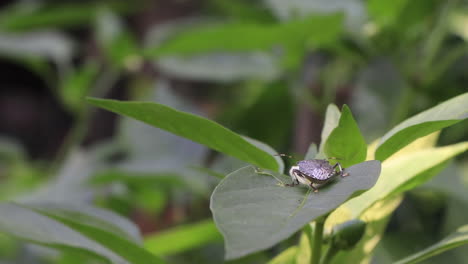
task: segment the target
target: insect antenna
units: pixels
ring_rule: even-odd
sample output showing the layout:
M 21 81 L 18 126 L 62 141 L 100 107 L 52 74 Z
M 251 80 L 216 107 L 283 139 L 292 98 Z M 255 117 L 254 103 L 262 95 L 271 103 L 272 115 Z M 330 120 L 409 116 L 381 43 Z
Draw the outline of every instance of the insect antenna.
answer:
M 325 159 L 329 160 L 344 160 L 342 158 L 332 157 L 329 157 Z
M 281 154 L 275 154 L 272 156 L 276 156 L 287 157 L 292 159 L 293 157 L 290 155 L 279 153 Z

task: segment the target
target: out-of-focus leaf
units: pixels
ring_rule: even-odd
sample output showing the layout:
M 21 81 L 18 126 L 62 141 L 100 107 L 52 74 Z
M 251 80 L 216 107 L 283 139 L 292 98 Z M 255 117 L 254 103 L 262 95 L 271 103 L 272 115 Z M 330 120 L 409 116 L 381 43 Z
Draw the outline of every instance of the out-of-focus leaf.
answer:
M 47 5 L 33 4 L 30 2 L 22 2 L 5 8 L 0 14 L 0 29 L 11 31 L 29 30 L 41 28 L 60 27 L 68 27 L 91 23 L 96 13 L 100 6 L 87 3 L 72 3 Z M 135 10 L 136 4 L 119 1 L 107 1 L 106 5 L 115 10 L 121 12 L 130 12 Z
M 450 18 L 450 22 L 449 26 L 452 32 L 453 32 L 465 40 L 465 42 L 468 42 L 468 9 L 464 8 L 466 9 L 457 9 L 452 11 Z
M 424 250 L 414 254 L 396 262 L 396 264 L 402 264 L 417 263 L 433 256 L 441 253 L 445 251 L 468 243 L 468 225 L 463 225 L 465 226 L 460 227 L 456 232 L 445 238 L 439 242 L 429 247 Z
M 327 107 L 323 128 L 321 134 L 321 142 L 319 150 L 320 153 L 323 153 L 326 141 L 334 129 L 338 126 L 341 114 L 341 113 L 336 105 L 332 104 L 331 104 Z M 326 157 L 321 157 L 324 158 Z
M 276 45 L 282 45 L 290 47 L 300 43 L 306 42 L 315 46 L 320 46 L 328 44 L 334 41 L 340 35 L 342 19 L 341 15 L 330 15 L 326 16 L 315 16 L 309 17 L 303 20 L 293 21 L 284 24 L 266 25 L 247 23 L 233 23 L 221 25 L 213 25 L 202 27 L 196 30 L 194 29 L 172 38 L 161 45 L 147 50 L 147 54 L 154 58 L 160 57 L 166 55 L 193 55 L 198 53 L 211 52 L 246 51 L 257 51 L 268 50 L 272 48 Z
M 69 62 L 73 53 L 73 43 L 69 38 L 59 32 L 49 31 L 41 31 L 39 32 L 17 33 L 5 33 L 7 32 L 0 33 L 0 53 L 10 57 L 16 57 L 25 58 L 36 57 L 50 59 L 60 62 Z
M 344 203 L 338 210 L 342 210 L 348 212 L 350 218 L 355 218 L 360 216 L 368 208 L 375 203 L 392 195 L 396 195 L 405 191 L 413 188 L 427 181 L 433 174 L 428 172 L 435 167 L 445 162 L 455 156 L 468 150 L 468 143 L 461 143 L 444 147 L 426 149 L 393 158 L 383 163 L 382 175 L 373 188 L 359 196 Z
M 367 149 L 367 145 L 353 117 L 349 108 L 344 104 L 338 125 L 329 135 L 325 144 L 324 151 L 328 157 L 333 157 L 338 158 L 338 160 L 345 168 L 363 161 L 366 159 Z
M 401 101 L 402 96 L 407 84 L 404 79 L 401 72 L 387 59 L 380 59 L 372 62 L 359 73 L 357 78 L 351 99 L 350 106 L 353 110 L 357 122 L 366 140 L 374 140 L 382 136 L 393 123 L 397 122 L 396 119 L 408 110 L 398 105 Z
M 383 136 L 377 149 L 375 155 L 376 159 L 383 161 L 400 149 L 407 145 L 416 139 L 424 136 L 436 131 L 454 124 L 468 118 L 468 93 L 465 93 L 442 103 L 436 106 L 418 114 L 404 121 L 392 129 Z
M 46 214 L 54 215 L 88 224 L 92 226 L 115 234 L 125 239 L 133 241 L 134 243 L 141 244 L 141 236 L 137 227 L 132 223 L 126 219 L 112 212 L 84 204 L 68 203 L 43 203 L 33 202 L 35 203 L 22 204 L 22 206 Z
M 113 14 L 110 9 L 100 9 L 97 16 L 96 31 L 97 39 L 103 47 L 105 53 L 111 62 L 118 67 L 125 67 L 131 70 L 137 69 L 141 65 L 141 60 L 136 42 L 133 36 L 125 27 L 121 22 L 118 17 Z
M 93 62 L 85 64 L 74 72 L 70 72 L 63 82 L 61 90 L 62 97 L 64 101 L 66 106 L 71 110 L 76 111 L 83 105 L 84 99 L 88 92 L 91 88 L 94 81 L 99 71 L 99 68 L 97 64 Z
M 273 80 L 280 76 L 280 61 L 270 54 L 265 52 L 249 52 L 247 53 L 216 53 L 202 54 L 188 57 L 178 56 L 164 56 L 156 61 L 157 66 L 163 72 L 171 76 L 175 76 L 195 80 L 205 80 L 221 82 L 229 82 L 248 79 Z
M 136 244 L 116 234 L 100 228 L 96 226 L 96 222 L 90 224 L 84 221 L 81 217 L 77 219 L 75 214 L 71 215 L 65 212 L 59 213 L 42 208 L 38 209 L 11 203 L 0 203 L 0 232 L 6 233 L 10 235 L 26 241 L 58 249 L 64 249 L 79 252 L 85 252 L 98 257 L 103 261 L 107 260 L 106 263 L 119 263 L 123 264 L 130 263 L 134 264 L 141 263 L 164 263 L 163 261 L 143 249 Z M 88 216 L 84 218 L 89 220 Z
M 88 101 L 92 104 L 117 113 L 128 116 L 183 137 L 187 138 L 207 146 L 213 149 L 251 163 L 257 166 L 274 170 L 278 170 L 279 166 L 276 160 L 271 155 L 248 142 L 240 136 L 216 123 L 198 116 L 178 111 L 169 107 L 160 104 L 148 102 L 125 102 L 112 100 L 89 98 Z
M 316 0 L 312 1 L 306 0 L 290 0 L 286 1 L 280 0 L 264 0 L 265 4 L 269 7 L 276 16 L 282 20 L 287 20 L 308 16 L 312 14 L 326 14 L 340 12 L 345 14 L 346 22 L 346 27 L 353 32 L 359 31 L 366 19 L 366 11 L 361 1 L 355 0 L 349 0 L 345 1 L 341 0 Z
M 253 51 L 243 52 L 230 52 L 208 51 L 204 53 L 189 56 L 171 55 L 166 55 L 153 61 L 160 70 L 170 76 L 200 80 L 205 80 L 219 82 L 228 82 L 249 79 L 272 80 L 278 78 L 281 71 L 280 66 L 281 61 L 280 57 L 270 52 Z M 153 47 L 163 45 L 166 41 L 170 41 L 172 37 L 182 34 L 188 30 L 187 28 L 198 28 L 214 23 L 210 20 L 192 19 L 180 20 L 155 27 L 147 34 L 145 42 L 147 47 Z
M 225 238 L 226 255 L 227 259 L 237 258 L 253 252 L 267 248 L 290 236 L 307 223 L 332 210 L 358 191 L 370 188 L 376 181 L 380 172 L 380 163 L 376 161 L 370 161 L 353 166 L 348 169 L 350 176 L 342 178 L 332 186 L 321 188 L 319 192 L 311 194 L 310 189 L 297 187 L 293 189 L 284 185 L 290 182 L 290 177 L 273 172 L 274 177 L 263 172 L 258 173 L 252 166 L 242 168 L 228 175 L 216 188 L 211 198 L 211 208 L 216 224 Z
M 95 191 L 84 185 L 86 182 L 98 166 L 97 162 L 95 161 L 92 153 L 80 150 L 72 152 L 68 159 L 64 163 L 55 177 L 35 190 L 28 193 L 23 194 L 15 199 L 16 201 L 27 202 L 67 202 L 82 203 L 90 200 L 94 194 Z
M 213 221 L 210 219 L 193 224 L 189 224 L 180 226 L 157 233 L 149 235 L 145 237 L 145 248 L 154 254 L 159 255 L 171 255 L 204 246 L 205 244 L 222 241 L 222 237 L 215 225 Z
M 270 261 L 269 260 L 268 264 L 296 264 L 296 262 L 295 258 L 298 250 L 297 246 L 293 246 L 285 250 L 278 255 Z
M 316 223 L 312 222 L 307 224 L 302 228 L 302 232 L 301 232 L 297 249 L 297 252 L 295 256 L 295 263 L 298 264 L 307 264 L 311 263 L 312 253 L 312 243 L 314 231 L 315 224 Z
M 221 14 L 225 17 L 229 17 L 235 20 L 247 21 L 270 22 L 274 21 L 275 19 L 268 10 L 265 9 L 261 1 L 254 2 L 247 0 L 229 1 L 231 0 L 209 0 L 208 2 L 209 6 L 213 9 L 216 14 Z
M 396 196 L 396 197 L 379 202 L 371 207 L 359 218 L 367 223 L 366 229 L 363 237 L 353 249 L 349 251 L 342 251 L 338 253 L 332 262 L 337 264 L 346 262 L 355 263 L 370 263 L 375 248 L 381 239 L 393 212 L 400 204 L 402 200 L 402 196 Z M 343 222 L 343 219 L 350 219 L 343 215 L 344 218 L 340 219 L 340 216 L 336 214 L 332 214 L 326 221 L 326 228 L 330 229 L 337 224 Z
M 376 22 L 381 26 L 385 26 L 393 24 L 397 20 L 400 13 L 405 6 L 408 2 L 408 0 L 385 1 L 377 0 L 368 0 L 367 3 L 367 8 L 369 13 Z
M 236 130 L 248 135 L 253 138 L 260 140 L 277 149 L 279 149 L 284 146 L 284 142 L 287 142 L 293 126 L 294 114 L 294 104 L 287 84 L 283 82 L 277 82 L 273 83 L 265 83 L 253 88 L 259 91 L 252 103 L 239 111 L 235 119 L 234 126 Z M 244 96 L 241 96 L 240 100 L 243 100 Z

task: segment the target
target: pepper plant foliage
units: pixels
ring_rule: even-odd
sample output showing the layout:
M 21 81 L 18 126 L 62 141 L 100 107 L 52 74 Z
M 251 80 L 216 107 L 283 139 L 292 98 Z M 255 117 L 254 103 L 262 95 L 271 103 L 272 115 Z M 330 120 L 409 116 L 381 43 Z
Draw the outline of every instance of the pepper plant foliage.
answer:
M 362 136 L 349 108 L 345 105 L 341 112 L 332 104 L 327 110 L 321 144 L 318 153 L 315 144 L 311 145 L 307 158 L 321 158 L 334 156 L 347 167 L 348 177 L 336 179 L 315 194 L 305 187 L 292 188 L 285 185 L 291 181 L 290 177 L 283 174 L 284 161 L 273 157 L 271 152 L 218 124 L 195 115 L 180 112 L 157 103 L 141 102 L 126 102 L 91 98 L 87 101 L 94 105 L 144 122 L 151 125 L 187 138 L 223 153 L 252 164 L 228 174 L 215 189 L 211 197 L 211 208 L 216 225 L 225 238 L 226 259 L 234 259 L 261 250 L 269 248 L 291 236 L 303 227 L 314 221 L 331 228 L 346 221 L 361 218 L 368 226 L 373 225 L 371 214 L 377 209 L 390 203 L 392 209 L 384 217 L 388 217 L 398 203 L 398 195 L 425 182 L 445 165 L 446 161 L 468 149 L 468 142 L 442 147 L 434 147 L 434 140 L 425 140 L 431 133 L 461 121 L 467 118 L 468 93 L 465 93 L 406 120 L 388 132 L 377 142 L 368 146 Z M 362 243 L 366 240 L 377 239 L 382 235 L 384 225 L 376 229 L 368 229 L 359 243 L 339 252 L 332 242 L 329 246 L 329 253 L 322 260 L 330 262 L 338 252 L 338 259 L 347 254 L 357 262 L 370 257 L 373 248 L 367 247 L 363 255 Z M 319 239 L 312 242 L 312 247 L 290 248 L 271 262 L 282 260 L 294 262 L 303 250 L 313 251 L 306 256 L 313 261 L 320 257 L 323 241 Z M 441 246 L 441 251 L 447 248 L 443 241 L 433 247 Z M 409 144 L 418 139 L 424 143 L 416 144 Z M 467 239 L 462 239 L 457 245 L 467 243 Z M 339 240 L 336 244 L 348 243 Z M 320 227 L 314 232 L 321 232 Z

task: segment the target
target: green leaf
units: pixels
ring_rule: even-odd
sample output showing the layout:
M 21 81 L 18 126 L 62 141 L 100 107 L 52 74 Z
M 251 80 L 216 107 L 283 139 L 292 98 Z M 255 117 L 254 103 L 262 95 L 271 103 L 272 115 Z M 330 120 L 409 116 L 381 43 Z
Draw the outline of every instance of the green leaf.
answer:
M 396 262 L 396 264 L 404 264 L 417 263 L 421 261 L 443 252 L 462 245 L 468 243 L 468 225 L 464 225 L 457 229 L 457 231 L 435 244 L 421 251 Z
M 99 229 L 101 229 L 119 236 L 125 239 L 130 240 L 136 243 L 141 243 L 141 237 L 137 227 L 126 219 L 110 211 L 82 204 L 71 204 L 67 203 L 61 204 L 42 202 L 41 203 L 27 204 L 20 204 L 24 207 L 44 214 L 55 215 L 63 218 L 67 218 L 72 220 L 81 222 Z
M 166 106 L 160 104 L 148 102 L 127 102 L 112 100 L 88 98 L 88 102 L 92 104 L 116 113 L 137 119 L 148 124 L 162 129 L 177 135 L 194 141 L 221 152 L 232 156 L 260 167 L 273 170 L 278 171 L 279 165 L 276 159 L 271 155 L 255 146 L 237 134 L 226 128 L 210 120 L 189 113 L 181 112 Z
M 0 232 L 5 233 L 23 240 L 49 247 L 77 252 L 85 252 L 91 255 L 98 256 L 103 260 L 106 259 L 111 263 L 133 264 L 146 263 L 164 263 L 163 261 L 148 252 L 133 242 L 124 238 L 119 234 L 100 228 L 102 220 L 89 221 L 93 216 L 85 216 L 81 212 L 76 212 L 69 214 L 65 211 L 50 210 L 44 207 L 38 207 L 33 209 L 29 206 L 24 206 L 7 202 L 9 203 L 0 203 Z
M 8 6 L 0 15 L 0 28 L 9 31 L 23 31 L 41 28 L 62 27 L 70 27 L 90 23 L 98 10 L 99 6 L 87 3 L 73 3 L 46 5 L 36 5 L 32 9 L 30 3 L 19 3 L 19 4 Z M 111 7 L 114 10 L 127 13 L 135 10 L 135 5 L 131 5 L 125 2 L 119 1 L 107 1 L 107 6 Z
M 333 260 L 332 263 L 370 263 L 375 248 L 383 236 L 390 218 L 395 209 L 399 206 L 402 200 L 402 196 L 396 196 L 377 203 L 366 211 L 366 212 L 359 218 L 367 223 L 367 225 L 364 236 L 352 250 L 348 251 L 340 251 Z M 332 220 L 338 220 L 336 214 L 332 213 L 327 219 L 326 226 L 334 226 L 338 224 Z
M 321 142 L 319 150 L 320 153 L 323 153 L 326 141 L 334 129 L 338 126 L 341 114 L 337 106 L 333 104 L 329 104 L 327 108 L 323 128 L 321 134 Z M 322 154 L 321 158 L 325 158 L 325 155 Z
M 145 239 L 145 248 L 154 254 L 159 255 L 171 255 L 192 249 L 201 247 L 206 244 L 221 241 L 222 237 L 215 225 L 213 221 L 211 219 L 192 224 L 184 225 L 180 226 L 147 236 Z
M 65 104 L 70 110 L 77 111 L 83 106 L 84 99 L 88 92 L 91 88 L 93 83 L 99 72 L 99 66 L 94 62 L 88 62 L 79 68 L 75 71 L 66 76 L 64 80 L 60 91 Z
M 251 166 L 242 168 L 230 174 L 217 186 L 212 195 L 210 205 L 216 224 L 223 235 L 225 240 L 226 254 L 227 259 L 237 258 L 253 252 L 268 248 L 290 236 L 310 221 L 329 212 L 341 204 L 358 191 L 367 189 L 373 186 L 380 173 L 380 161 L 369 161 L 351 167 L 347 170 L 350 175 L 320 189 L 318 193 L 311 193 L 310 188 L 292 187 L 286 187 L 284 183 L 290 183 L 290 177 L 275 173 L 267 176 L 265 172 L 258 172 Z
M 349 250 L 356 246 L 356 245 L 362 238 L 365 232 L 366 228 L 366 223 L 359 219 L 354 219 L 333 227 L 331 241 L 330 245 L 341 250 Z
M 141 60 L 138 47 L 135 38 L 112 11 L 103 7 L 98 13 L 96 24 L 96 33 L 99 43 L 103 48 L 104 52 L 110 61 L 117 67 L 125 67 L 128 69 L 133 70 L 140 66 Z
M 324 151 L 328 157 L 334 157 L 338 158 L 343 167 L 348 167 L 354 164 L 360 163 L 366 159 L 367 151 L 367 145 L 356 123 L 348 106 L 344 105 L 341 114 L 338 125 L 330 134 L 325 144 Z
M 468 118 L 468 93 L 465 93 L 442 103 L 432 108 L 418 114 L 404 121 L 392 129 L 383 136 L 377 149 L 375 155 L 376 159 L 383 161 L 402 148 L 416 139 L 424 136 L 441 129 L 450 126 Z
M 391 196 L 396 195 L 405 191 L 413 188 L 427 181 L 434 173 L 430 173 L 432 169 L 464 151 L 468 150 L 468 142 L 438 148 L 430 148 L 393 158 L 383 163 L 382 175 L 374 187 L 360 196 L 353 199 L 342 205 L 339 209 L 347 211 L 351 213 L 350 217 L 353 218 L 359 217 L 368 208 L 377 202 Z
M 296 264 L 296 260 L 295 259 L 298 252 L 298 248 L 297 246 L 293 246 L 285 250 L 278 255 L 270 261 L 269 260 L 268 264 Z
M 277 45 L 293 46 L 307 41 L 316 46 L 325 45 L 337 39 L 341 32 L 342 16 L 338 14 L 333 15 L 313 16 L 302 20 L 287 22 L 289 23 L 271 25 L 248 23 L 241 23 L 237 22 L 228 24 L 206 26 L 188 31 L 172 38 L 161 45 L 147 50 L 147 54 L 153 58 L 160 57 L 164 55 L 193 55 L 198 53 L 228 51 L 257 51 L 270 49 Z
M 385 1 L 377 0 L 369 0 L 367 3 L 369 13 L 373 18 L 376 22 L 382 26 L 387 26 L 393 24 L 397 20 L 399 15 L 402 10 L 407 4 L 408 0 Z

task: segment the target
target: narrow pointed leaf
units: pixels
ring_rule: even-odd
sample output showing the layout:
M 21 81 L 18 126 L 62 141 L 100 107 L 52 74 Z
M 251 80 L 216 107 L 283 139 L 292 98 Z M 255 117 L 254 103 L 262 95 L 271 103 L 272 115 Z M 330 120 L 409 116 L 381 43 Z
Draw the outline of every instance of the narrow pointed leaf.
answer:
M 268 153 L 250 143 L 239 135 L 228 129 L 212 121 L 199 116 L 179 111 L 161 104 L 149 102 L 126 102 L 114 100 L 88 98 L 88 102 L 92 104 L 113 112 L 133 118 L 162 129 L 177 135 L 199 143 L 213 149 L 232 156 L 260 167 L 276 171 L 279 169 L 279 165 L 274 157 Z
M 340 14 L 333 14 L 329 15 L 313 16 L 300 20 L 295 20 L 284 23 L 280 23 L 271 25 L 266 24 L 242 23 L 237 22 L 218 25 L 212 25 L 196 28 L 173 37 L 158 47 L 152 47 L 147 50 L 147 54 L 154 58 L 160 57 L 164 55 L 192 55 L 205 52 L 213 52 L 228 51 L 232 52 L 243 51 L 254 51 L 267 50 L 279 45 L 287 46 L 292 45 L 294 46 L 303 42 L 307 41 L 314 44 L 314 46 L 322 46 L 331 43 L 338 38 L 342 30 L 342 24 L 343 16 Z M 322 30 L 325 26 L 328 30 Z
M 322 153 L 323 153 L 325 145 L 325 143 L 333 130 L 338 126 L 341 114 L 341 113 L 336 105 L 332 104 L 331 104 L 327 106 L 323 128 L 321 134 L 321 142 L 319 150 L 321 154 Z
M 367 151 L 367 145 L 354 119 L 348 106 L 344 105 L 342 111 L 337 128 L 333 129 L 325 143 L 324 152 L 329 157 L 337 157 L 342 166 L 347 167 L 362 162 L 366 159 Z
M 153 264 L 165 263 L 130 240 L 125 239 L 122 235 L 100 228 L 98 223 L 103 220 L 96 219 L 90 223 L 87 222 L 94 216 L 76 217 L 80 212 L 69 215 L 64 211 L 48 210 L 44 207 L 38 207 L 34 209 L 30 207 L 8 202 L 0 203 L 0 232 L 5 233 L 20 239 L 52 248 L 69 250 L 77 252 L 85 252 L 91 255 L 108 260 L 108 263 L 123 264 L 135 264 L 144 263 Z
M 383 136 L 377 149 L 375 155 L 376 159 L 383 161 L 402 148 L 416 139 L 427 135 L 443 128 L 450 126 L 468 118 L 468 93 L 465 93 L 442 103 L 432 108 L 418 114 L 404 121 L 392 129 Z
M 432 170 L 441 170 L 443 163 L 457 155 L 468 150 L 468 142 L 443 147 L 426 149 L 391 159 L 383 163 L 383 167 L 382 174 L 378 181 L 373 188 L 359 196 L 348 201 L 339 208 L 334 214 L 341 210 L 349 212 L 350 218 L 354 218 L 358 217 L 370 207 L 377 202 L 393 195 L 396 195 L 405 191 L 413 188 L 429 180 L 434 174 Z
M 465 226 L 460 227 L 456 232 L 450 235 L 439 242 L 419 252 L 405 258 L 395 263 L 396 264 L 408 264 L 417 263 L 438 254 L 451 249 L 468 243 L 468 225 L 463 225 Z
M 340 179 L 320 189 L 318 193 L 312 193 L 308 187 L 285 187 L 284 183 L 290 183 L 290 177 L 275 173 L 274 176 L 257 173 L 255 169 L 250 166 L 242 168 L 228 175 L 216 188 L 211 198 L 211 209 L 217 226 L 225 238 L 226 255 L 227 259 L 237 258 L 253 252 L 268 248 L 290 236 L 310 221 L 329 212 L 337 207 L 358 191 L 367 189 L 373 186 L 380 173 L 380 161 L 369 161 L 352 166 L 348 170 L 349 176 Z
M 180 226 L 150 235 L 145 238 L 145 248 L 156 255 L 169 255 L 178 253 L 192 249 L 201 247 L 209 243 L 217 242 L 223 240 L 213 221 L 209 219 L 192 224 Z

